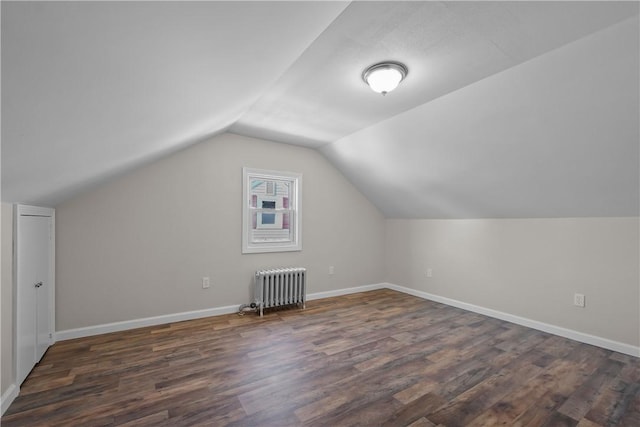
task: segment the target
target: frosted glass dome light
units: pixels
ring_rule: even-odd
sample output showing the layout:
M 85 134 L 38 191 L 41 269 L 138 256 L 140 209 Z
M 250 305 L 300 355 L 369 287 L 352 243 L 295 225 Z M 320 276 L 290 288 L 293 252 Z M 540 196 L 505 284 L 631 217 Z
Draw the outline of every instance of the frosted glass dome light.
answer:
M 396 88 L 402 80 L 406 77 L 408 70 L 406 66 L 400 63 L 394 62 L 382 62 L 368 67 L 363 73 L 362 78 L 371 88 L 375 92 L 385 95 Z

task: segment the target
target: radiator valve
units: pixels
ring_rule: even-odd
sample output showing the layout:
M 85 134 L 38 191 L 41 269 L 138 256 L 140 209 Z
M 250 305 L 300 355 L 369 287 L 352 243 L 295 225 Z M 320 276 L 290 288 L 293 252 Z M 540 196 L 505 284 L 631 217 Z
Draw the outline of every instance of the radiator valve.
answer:
M 243 304 L 239 307 L 238 314 L 238 315 L 242 316 L 243 315 L 247 312 L 256 312 L 257 310 L 257 305 L 256 303 L 253 303 L 249 304 Z

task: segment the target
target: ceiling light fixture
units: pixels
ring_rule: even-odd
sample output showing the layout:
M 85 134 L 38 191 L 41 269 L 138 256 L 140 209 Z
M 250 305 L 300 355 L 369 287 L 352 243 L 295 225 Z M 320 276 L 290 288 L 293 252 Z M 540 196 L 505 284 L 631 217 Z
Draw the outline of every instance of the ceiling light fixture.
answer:
M 367 68 L 362 75 L 363 80 L 370 86 L 372 90 L 383 95 L 395 89 L 408 73 L 407 67 L 403 64 L 396 62 L 390 62 L 388 61 L 375 64 Z

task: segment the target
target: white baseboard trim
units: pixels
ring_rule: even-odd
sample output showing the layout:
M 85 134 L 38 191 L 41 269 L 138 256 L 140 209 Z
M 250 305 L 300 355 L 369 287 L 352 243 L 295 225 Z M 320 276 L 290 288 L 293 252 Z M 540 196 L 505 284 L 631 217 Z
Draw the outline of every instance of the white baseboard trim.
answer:
M 331 291 L 312 293 L 307 295 L 307 299 L 308 301 L 344 295 L 375 290 L 387 288 L 387 283 L 378 283 L 380 284 L 365 285 L 361 286 L 342 289 Z
M 470 311 L 531 328 L 563 337 L 633 356 L 640 357 L 640 347 L 638 347 L 596 336 L 557 326 L 534 320 L 467 303 L 460 301 L 389 283 L 385 283 L 384 287 L 425 299 Z
M 92 326 L 60 331 L 56 332 L 55 336 L 56 340 L 61 341 L 133 329 L 202 318 L 226 314 L 236 313 L 241 304 L 228 306 L 164 315 Z M 307 300 L 312 300 L 368 291 L 385 288 L 387 284 L 373 284 L 325 292 L 313 293 L 307 295 Z
M 232 313 L 237 313 L 240 304 L 236 305 L 213 308 L 158 316 L 131 320 L 78 328 L 56 332 L 56 340 L 60 341 L 91 336 L 145 327 L 196 319 Z
M 5 392 L 4 392 L 0 398 L 0 415 L 3 415 L 17 396 L 18 396 L 20 389 L 15 384 L 11 384 Z
M 307 294 L 307 301 L 387 288 L 425 299 L 470 311 L 553 334 L 574 340 L 637 357 L 640 357 L 640 347 L 638 347 L 596 336 L 514 315 L 448 298 L 409 288 L 389 283 L 374 284 L 323 292 Z M 229 306 L 137 319 L 61 331 L 56 332 L 56 339 L 60 341 L 144 327 L 196 319 L 232 313 L 236 313 L 240 304 Z M 4 406 L 4 395 L 2 402 Z

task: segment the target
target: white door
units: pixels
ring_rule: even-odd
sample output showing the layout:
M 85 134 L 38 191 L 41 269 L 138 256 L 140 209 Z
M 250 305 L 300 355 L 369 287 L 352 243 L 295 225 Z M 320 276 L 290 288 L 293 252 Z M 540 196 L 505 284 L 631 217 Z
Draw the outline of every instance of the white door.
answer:
M 53 299 L 53 271 L 52 267 L 53 235 L 53 215 L 46 215 L 51 210 L 43 208 L 35 209 L 23 209 L 28 207 L 18 206 L 16 242 L 17 250 L 16 264 L 17 262 L 16 323 L 16 370 L 18 384 L 22 383 L 36 363 L 38 363 L 52 342 L 53 325 L 52 321 Z

